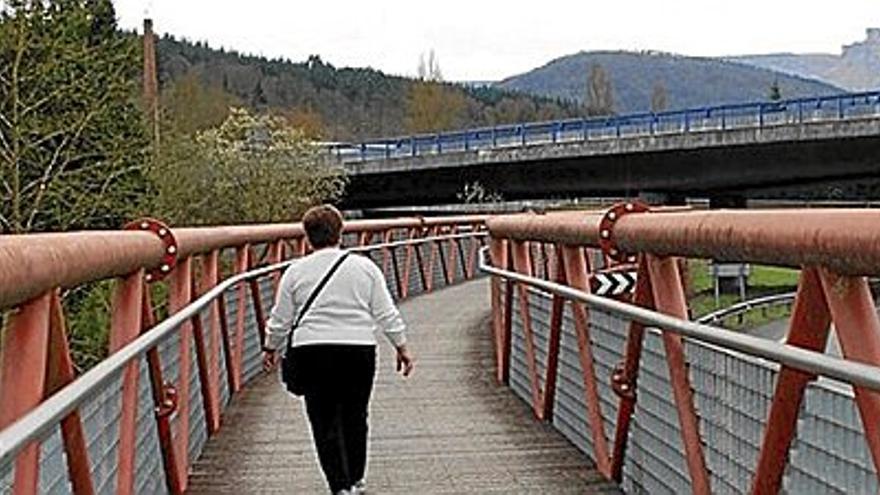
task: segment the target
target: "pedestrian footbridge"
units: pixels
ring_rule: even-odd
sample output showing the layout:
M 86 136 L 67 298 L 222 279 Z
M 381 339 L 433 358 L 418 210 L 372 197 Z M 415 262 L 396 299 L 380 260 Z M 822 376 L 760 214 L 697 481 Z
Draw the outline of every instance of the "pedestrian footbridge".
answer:
M 869 277 L 880 274 L 880 212 L 870 210 L 700 211 L 649 208 L 632 202 L 606 211 L 354 221 L 346 225 L 345 245 L 380 265 L 409 325 L 418 368 L 406 381 L 395 375 L 389 350 L 383 348 L 372 402 L 368 486 L 370 493 L 878 493 L 880 452 L 880 328 Z M 307 251 L 300 224 L 210 228 L 170 228 L 147 219 L 121 231 L 0 237 L 0 308 L 6 309 L 0 359 L 0 493 L 321 493 L 325 490 L 301 404 L 260 369 L 260 341 L 280 270 Z M 684 269 L 693 257 L 802 267 L 785 342 L 769 341 L 689 320 Z M 109 303 L 109 356 L 88 371 L 78 372 L 71 354 L 66 290 L 115 279 Z M 637 280 L 625 293 L 602 294 L 609 273 Z M 832 332 L 840 345 L 840 358 L 822 353 Z

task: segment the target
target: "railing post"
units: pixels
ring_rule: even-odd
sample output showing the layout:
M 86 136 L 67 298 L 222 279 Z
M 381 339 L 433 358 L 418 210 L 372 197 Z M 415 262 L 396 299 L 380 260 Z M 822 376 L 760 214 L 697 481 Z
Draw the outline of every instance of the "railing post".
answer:
M 543 420 L 543 394 L 539 385 L 539 373 L 537 365 L 537 356 L 530 313 L 528 288 L 525 284 L 517 283 L 516 288 L 518 293 L 519 309 L 523 333 L 530 386 L 531 386 L 532 410 L 537 419 Z M 511 240 L 513 270 L 528 276 L 533 276 L 530 252 L 527 242 Z
M 578 302 L 571 303 L 578 343 L 578 355 L 581 368 L 584 391 L 584 403 L 588 413 L 588 420 L 597 468 L 605 477 L 610 477 L 611 471 L 609 452 L 604 430 L 604 422 L 602 417 L 596 371 L 590 336 L 589 319 L 589 314 L 585 305 Z M 565 275 L 568 285 L 576 289 L 589 293 L 590 289 L 589 277 L 590 267 L 582 248 L 571 246 L 564 246 L 561 253 Z
M 844 115 L 843 102 L 843 98 L 838 96 L 837 101 L 837 115 L 838 119 L 843 119 Z
M 417 152 L 417 144 L 416 139 L 413 135 L 410 139 L 411 151 L 411 156 L 415 157 L 418 153 Z
M 521 135 L 521 145 L 524 146 L 526 145 L 526 129 L 525 125 L 520 125 L 519 128 Z
M 495 127 L 493 127 L 491 131 L 492 146 L 493 148 L 497 147 L 497 132 Z
M 0 349 L 0 402 L 0 429 L 7 427 L 39 404 L 43 400 L 47 358 L 46 350 L 49 343 L 49 317 L 51 296 L 48 292 L 20 306 L 17 311 L 11 314 L 6 331 L 0 335 L 3 339 L 3 345 Z M 33 443 L 20 452 L 16 460 L 13 481 L 13 495 L 38 493 L 40 444 Z
M 499 384 L 505 383 L 505 364 L 509 356 L 509 349 L 504 347 L 505 341 L 509 340 L 504 337 L 506 315 L 504 301 L 502 296 L 501 285 L 502 281 L 497 277 L 492 277 L 490 284 L 492 309 L 493 313 L 493 327 L 496 367 L 496 379 Z M 493 237 L 490 241 L 490 253 L 492 266 L 506 269 L 508 262 L 507 254 L 508 250 L 506 240 Z M 507 298 L 511 297 L 507 294 Z
M 759 127 L 759 128 L 763 128 L 764 124 L 764 105 L 759 103 L 758 107 Z
M 442 152 L 442 136 L 439 132 L 435 137 L 436 145 L 436 150 L 437 154 L 441 154 Z
M 776 387 L 765 428 L 751 489 L 752 494 L 778 493 L 782 485 L 782 478 L 787 461 L 789 448 L 796 431 L 798 413 L 806 385 L 815 378 L 810 374 L 783 365 L 777 378 Z M 818 272 L 813 268 L 804 268 L 801 273 L 786 340 L 786 344 L 821 352 L 825 349 L 831 321 L 831 317 L 823 294 Z
M 192 323 L 188 321 L 181 325 L 179 332 L 180 338 L 179 350 L 178 393 L 177 431 L 178 435 L 176 440 L 178 472 L 183 473 L 188 473 L 189 454 L 190 388 L 192 341 Z M 193 300 L 192 287 L 192 258 L 179 259 L 169 277 L 169 316 L 177 313 Z M 186 490 L 188 483 L 188 477 L 182 476 L 182 489 Z
M 682 337 L 663 331 L 663 341 L 669 373 L 671 386 L 676 406 L 693 494 L 707 495 L 711 492 L 708 473 L 705 462 L 699 430 L 699 423 L 694 406 L 693 392 L 688 376 L 686 359 L 684 353 Z M 647 253 L 646 257 L 653 295 L 657 311 L 682 319 L 688 320 L 687 307 L 677 259 L 672 257 L 657 257 Z
M 237 294 L 234 348 L 234 374 L 233 391 L 237 392 L 241 390 L 243 379 L 243 363 L 245 335 L 245 315 L 247 308 L 247 282 L 240 282 L 235 289 Z M 248 270 L 249 262 L 248 257 L 251 245 L 247 244 L 236 248 L 235 273 L 240 274 Z M 260 346 L 265 345 L 261 341 Z
M 119 425 L 120 431 L 118 447 L 117 484 L 116 493 L 127 495 L 134 493 L 138 392 L 139 361 L 132 361 L 124 369 L 122 381 L 122 401 Z M 141 330 L 142 306 L 145 272 L 141 269 L 121 280 L 114 291 L 112 307 L 110 342 L 110 352 L 116 352 L 137 337 Z

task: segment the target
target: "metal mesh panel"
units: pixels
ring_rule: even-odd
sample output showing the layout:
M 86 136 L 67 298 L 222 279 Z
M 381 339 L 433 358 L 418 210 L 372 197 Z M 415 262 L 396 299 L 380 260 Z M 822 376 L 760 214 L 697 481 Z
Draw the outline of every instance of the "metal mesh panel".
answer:
M 191 462 L 195 461 L 200 454 L 207 438 L 207 430 L 204 407 L 198 369 L 195 340 L 194 335 L 191 339 L 190 350 L 191 374 L 190 372 L 189 415 L 189 430 L 188 457 Z M 203 318 L 204 311 L 199 317 Z
M 40 466 L 38 490 L 42 494 L 66 494 L 71 492 L 67 474 L 66 456 L 63 450 L 62 438 L 60 431 L 60 427 L 56 427 L 50 435 L 42 442 L 40 450 Z
M 531 381 L 527 358 L 525 336 L 520 309 L 518 289 L 514 289 L 512 338 L 511 342 L 510 385 L 512 390 L 528 404 L 532 405 Z M 546 366 L 549 343 L 549 332 L 550 310 L 548 299 L 532 292 L 529 307 L 535 350 L 539 386 L 543 390 L 546 373 Z
M 747 493 L 753 478 L 764 427 L 774 389 L 778 365 L 699 342 L 685 341 L 685 350 L 707 465 L 710 474 L 713 493 Z M 797 436 L 792 445 L 790 461 L 783 480 L 783 491 L 787 493 L 877 493 L 879 487 L 871 456 L 865 441 L 861 421 L 849 387 L 825 380 L 809 385 L 799 418 Z M 690 483 L 661 335 L 656 329 L 646 331 L 638 383 L 638 402 L 632 421 L 624 470 L 623 488 L 629 493 L 685 493 L 690 491 Z M 553 425 L 588 456 L 593 455 L 576 334 L 568 303 L 562 321 L 558 377 Z M 613 438 L 617 399 L 610 386 L 610 372 L 622 359 L 629 322 L 598 311 L 590 311 L 590 335 L 597 375 L 606 436 L 609 441 Z M 518 297 L 514 297 L 510 385 L 513 392 L 531 404 L 531 396 L 518 303 Z M 543 386 L 544 367 L 550 316 L 550 296 L 531 290 L 530 309 Z
M 858 493 L 873 494 L 878 493 L 878 479 L 871 456 L 866 443 L 862 423 L 851 391 L 848 386 L 821 383 L 808 385 L 798 425 L 798 435 L 792 446 L 790 461 L 783 484 L 786 493 L 836 493 L 845 494 Z
M 713 489 L 717 493 L 747 493 L 754 474 L 765 423 L 775 386 L 778 366 L 759 359 L 726 351 L 712 346 L 687 341 L 684 346 L 690 365 L 690 376 L 694 390 L 695 404 L 700 414 L 700 430 L 704 439 L 704 451 Z
M 167 492 L 154 411 L 149 371 L 146 359 L 141 359 L 139 367 L 137 418 L 134 493 L 162 494 Z

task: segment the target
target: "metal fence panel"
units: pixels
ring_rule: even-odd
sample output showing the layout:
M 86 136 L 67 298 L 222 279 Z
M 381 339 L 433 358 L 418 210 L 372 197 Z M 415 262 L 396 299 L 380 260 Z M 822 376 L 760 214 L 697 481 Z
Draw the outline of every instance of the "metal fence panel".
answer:
M 685 351 L 713 493 L 747 493 L 754 474 L 765 423 L 775 386 L 778 365 L 695 341 L 685 341 Z M 878 479 L 864 436 L 861 420 L 849 388 L 825 379 L 808 386 L 783 483 L 785 493 L 878 493 Z M 685 493 L 690 491 L 690 483 L 661 335 L 655 328 L 646 331 L 637 389 L 638 401 L 632 421 L 624 469 L 623 489 L 629 493 Z M 576 446 L 591 457 L 593 450 L 584 395 L 583 377 L 578 354 L 578 344 L 570 307 L 567 303 L 562 322 L 557 389 L 554 407 L 553 425 Z M 622 360 L 629 322 L 598 311 L 589 311 L 591 345 L 594 356 L 606 437 L 611 443 L 615 426 L 617 399 L 610 386 L 610 375 L 614 365 Z M 530 405 L 531 399 L 518 297 L 514 297 L 510 381 L 511 390 Z M 549 329 L 551 300 L 549 295 L 531 290 L 529 301 L 542 387 Z

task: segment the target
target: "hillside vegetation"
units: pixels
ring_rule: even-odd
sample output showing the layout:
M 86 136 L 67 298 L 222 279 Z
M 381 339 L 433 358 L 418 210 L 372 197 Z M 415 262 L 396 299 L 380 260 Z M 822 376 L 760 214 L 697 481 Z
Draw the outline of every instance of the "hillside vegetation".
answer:
M 343 140 L 389 136 L 467 127 L 576 116 L 581 111 L 578 104 L 558 99 L 528 95 L 498 88 L 468 86 L 445 83 L 436 78 L 414 79 L 388 75 L 370 68 L 338 68 L 314 55 L 303 63 L 252 56 L 210 48 L 205 43 L 192 43 L 165 37 L 159 40 L 158 51 L 160 82 L 164 91 L 173 89 L 178 82 L 192 76 L 208 90 L 227 95 L 232 101 L 258 111 L 270 110 L 283 115 L 293 122 L 312 129 L 326 139 Z M 422 115 L 427 111 L 433 116 L 428 123 Z

